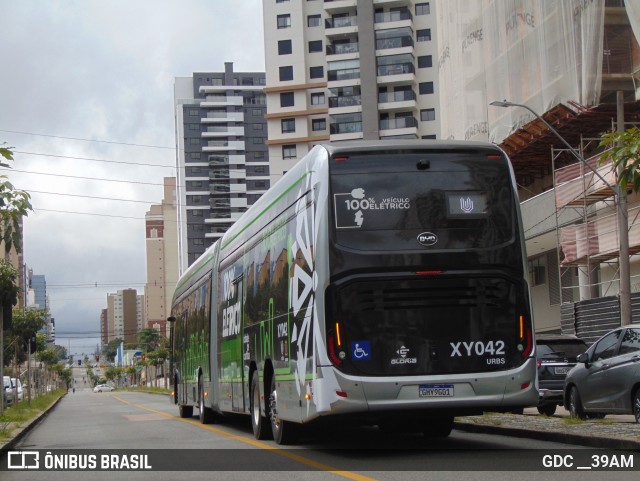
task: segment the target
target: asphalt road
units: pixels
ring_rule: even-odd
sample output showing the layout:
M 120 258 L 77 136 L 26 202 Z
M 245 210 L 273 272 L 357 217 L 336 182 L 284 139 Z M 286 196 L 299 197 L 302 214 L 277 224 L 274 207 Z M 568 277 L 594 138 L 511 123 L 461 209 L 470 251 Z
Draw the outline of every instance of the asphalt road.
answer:
M 542 475 L 546 480 L 637 479 L 640 468 L 640 453 L 613 453 L 614 461 L 634 464 L 632 471 L 615 466 L 607 472 L 577 470 L 599 452 L 565 444 L 495 435 L 454 431 L 448 439 L 426 441 L 421 435 L 407 434 L 390 436 L 373 427 L 347 429 L 343 426 L 334 426 L 303 438 L 300 445 L 284 450 L 272 441 L 256 441 L 252 434 L 249 419 L 244 417 L 228 419 L 222 424 L 200 425 L 197 418 L 179 419 L 176 408 L 166 396 L 129 392 L 97 393 L 77 389 L 62 399 L 46 418 L 19 442 L 15 449 L 27 451 L 48 450 L 62 462 L 68 462 L 70 456 L 96 456 L 98 466 L 102 455 L 127 453 L 147 457 L 146 462 L 156 470 L 87 472 L 83 471 L 0 471 L 1 480 L 97 480 L 101 479 L 134 481 L 139 479 L 170 480 L 214 479 L 219 480 L 315 480 L 319 479 L 390 480 L 434 479 L 443 480 L 513 480 L 539 479 Z M 573 461 L 571 468 L 545 467 L 545 461 Z

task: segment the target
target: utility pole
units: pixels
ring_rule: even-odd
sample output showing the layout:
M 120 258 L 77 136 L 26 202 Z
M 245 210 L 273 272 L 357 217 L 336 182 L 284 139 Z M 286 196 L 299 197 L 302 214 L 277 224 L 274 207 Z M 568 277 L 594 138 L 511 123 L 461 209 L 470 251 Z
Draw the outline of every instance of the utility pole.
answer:
M 631 324 L 632 319 L 631 306 L 631 296 L 629 254 L 628 221 L 627 192 L 627 186 L 622 186 L 618 185 L 619 190 L 618 193 L 617 205 L 619 240 L 619 271 L 620 275 L 619 292 L 619 297 L 621 320 L 621 325 L 626 325 Z M 617 132 L 620 133 L 624 132 L 624 112 L 623 91 L 617 91 Z M 624 167 L 621 164 L 618 168 L 618 176 Z

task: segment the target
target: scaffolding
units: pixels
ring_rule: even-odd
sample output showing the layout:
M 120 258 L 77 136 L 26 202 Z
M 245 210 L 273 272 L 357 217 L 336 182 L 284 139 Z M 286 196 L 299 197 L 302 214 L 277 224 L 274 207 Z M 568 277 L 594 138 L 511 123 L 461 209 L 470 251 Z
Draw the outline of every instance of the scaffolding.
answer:
M 581 136 L 578 151 L 590 166 L 597 170 L 599 177 L 582 162 L 573 163 L 556 169 L 557 160 L 568 149 L 551 149 L 556 210 L 556 224 L 561 305 L 585 300 L 615 295 L 619 292 L 620 278 L 618 212 L 615 193 L 611 186 L 616 184 L 617 178 L 610 161 L 603 163 L 598 162 L 603 152 L 599 147 L 601 138 L 586 138 Z M 628 208 L 629 255 L 640 254 L 640 203 Z M 632 292 L 640 292 L 640 284 L 632 284 Z

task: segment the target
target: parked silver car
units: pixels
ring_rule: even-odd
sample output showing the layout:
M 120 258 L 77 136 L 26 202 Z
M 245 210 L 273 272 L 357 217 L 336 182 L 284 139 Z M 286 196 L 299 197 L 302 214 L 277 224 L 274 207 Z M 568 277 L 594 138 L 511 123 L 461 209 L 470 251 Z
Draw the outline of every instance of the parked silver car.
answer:
M 578 364 L 567 374 L 564 385 L 564 405 L 573 417 L 583 419 L 587 417 L 601 418 L 608 414 L 633 414 L 637 422 L 640 423 L 640 324 L 630 324 L 613 330 L 599 339 L 584 353 L 577 357 Z
M 4 401 L 7 406 L 13 404 L 15 395 L 14 394 L 14 386 L 9 376 L 3 376 L 3 381 Z

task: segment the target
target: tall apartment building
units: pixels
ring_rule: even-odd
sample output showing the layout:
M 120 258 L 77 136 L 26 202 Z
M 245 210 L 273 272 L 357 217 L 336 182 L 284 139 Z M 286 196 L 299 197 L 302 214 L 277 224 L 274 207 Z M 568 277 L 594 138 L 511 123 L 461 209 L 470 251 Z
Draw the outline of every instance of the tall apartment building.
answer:
M 119 338 L 126 343 L 133 343 L 137 341 L 139 331 L 142 329 L 144 316 L 144 295 L 138 295 L 136 289 L 124 289 L 107 295 L 107 315 L 108 341 Z
M 272 182 L 276 180 L 317 143 L 328 140 L 403 138 L 440 138 L 440 128 L 436 120 L 439 107 L 438 92 L 437 50 L 433 2 L 409 0 L 363 0 L 307 1 L 263 0 L 266 61 L 268 140 Z
M 178 182 L 178 243 L 181 273 L 215 241 L 219 239 L 235 220 L 269 188 L 269 159 L 265 142 L 267 134 L 265 115 L 266 105 L 264 92 L 265 74 L 258 72 L 234 72 L 232 62 L 226 62 L 224 72 L 195 73 L 190 77 L 175 78 L 174 93 Z
M 145 318 L 144 327 L 150 327 L 159 330 L 163 335 L 167 335 L 166 320 L 170 314 L 172 297 L 179 277 L 178 258 L 177 203 L 176 178 L 164 178 L 164 196 L 161 204 L 151 206 L 145 216 L 146 232 L 146 247 L 147 281 L 145 285 Z

